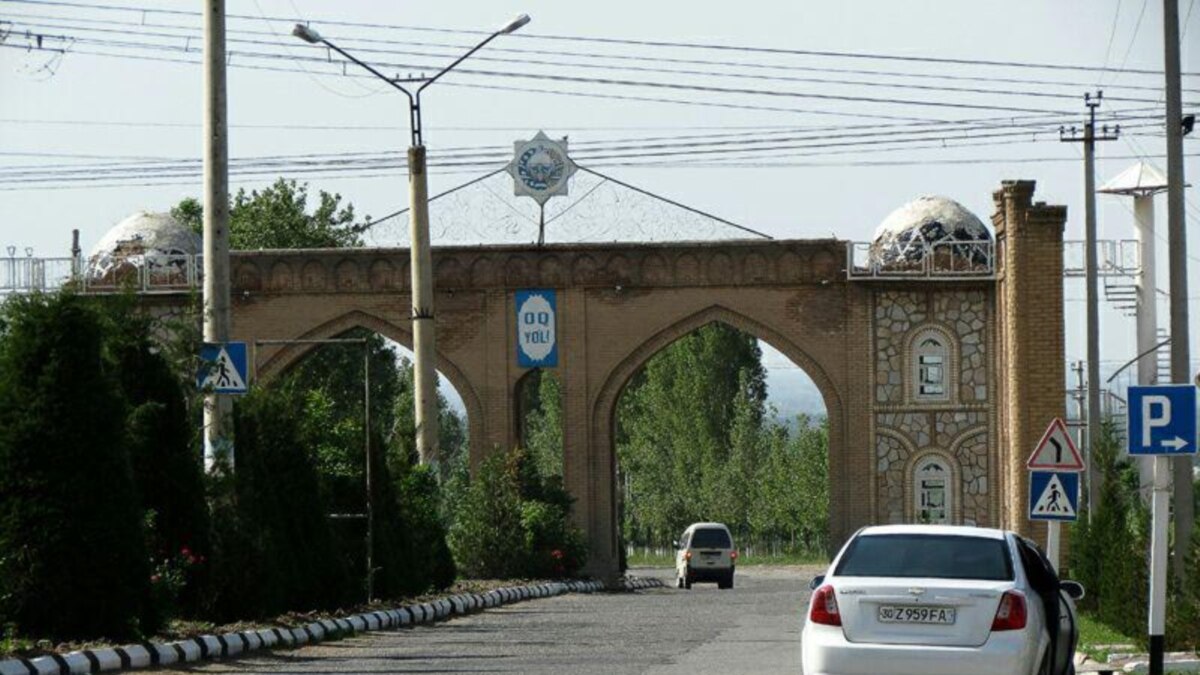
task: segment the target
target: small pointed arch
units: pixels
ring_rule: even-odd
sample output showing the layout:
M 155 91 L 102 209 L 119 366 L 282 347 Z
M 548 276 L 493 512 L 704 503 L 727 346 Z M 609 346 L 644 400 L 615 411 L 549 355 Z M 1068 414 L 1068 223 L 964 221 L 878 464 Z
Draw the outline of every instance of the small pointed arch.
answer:
M 957 400 L 959 375 L 959 345 L 951 331 L 941 324 L 929 322 L 918 325 L 911 330 L 905 340 L 906 379 L 908 383 L 905 397 L 911 402 L 948 402 Z
M 910 459 L 906 472 L 908 479 L 908 506 L 910 522 L 934 524 L 955 524 L 961 521 L 961 473 L 957 461 L 946 453 L 939 450 L 929 450 L 916 455 Z

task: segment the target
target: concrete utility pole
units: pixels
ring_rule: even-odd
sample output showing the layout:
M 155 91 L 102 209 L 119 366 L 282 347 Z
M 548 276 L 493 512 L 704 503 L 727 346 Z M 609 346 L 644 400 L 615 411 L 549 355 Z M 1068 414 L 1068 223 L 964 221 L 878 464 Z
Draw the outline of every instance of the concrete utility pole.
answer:
M 1190 383 L 1189 360 L 1188 287 L 1186 229 L 1184 206 L 1183 118 L 1182 112 L 1178 0 L 1164 0 L 1164 27 L 1166 108 L 1165 113 L 1168 191 L 1168 243 L 1171 353 L 1171 383 Z M 1193 499 L 1193 459 L 1190 454 L 1173 459 L 1174 479 L 1175 555 L 1171 568 L 1177 580 L 1183 582 L 1186 576 L 1185 559 L 1189 553 L 1195 514 Z
M 438 411 L 432 268 L 428 213 L 428 194 L 425 146 L 421 143 L 418 107 L 413 114 L 414 143 L 408 150 L 411 258 L 412 314 L 416 447 L 421 464 L 437 459 L 439 443 L 439 415 Z
M 421 116 L 421 92 L 498 36 L 515 32 L 531 20 L 523 13 L 489 36 L 428 79 L 406 80 L 391 78 L 337 46 L 308 26 L 297 24 L 292 32 L 295 36 L 312 44 L 324 44 L 406 95 L 409 101 L 411 142 L 408 151 L 410 214 L 412 305 L 416 445 L 421 464 L 437 459 L 439 425 L 436 387 L 437 383 L 432 269 L 429 231 L 426 157 Z M 411 93 L 404 83 L 419 84 Z
M 204 143 L 203 290 L 203 338 L 206 343 L 223 343 L 229 340 L 230 331 L 229 233 L 228 164 L 225 23 L 224 0 L 204 0 L 204 72 L 205 110 L 203 126 Z M 232 410 L 232 400 L 228 395 L 208 394 L 204 402 L 204 459 L 206 471 L 212 472 L 234 467 L 234 454 L 228 419 Z
M 1097 232 L 1095 198 L 1095 168 L 1094 163 L 1095 145 L 1097 141 L 1116 140 L 1119 127 L 1110 134 L 1108 127 L 1104 126 L 1101 136 L 1096 133 L 1095 113 L 1102 100 L 1102 92 L 1098 91 L 1095 95 L 1085 94 L 1084 98 L 1089 114 L 1082 137 L 1077 136 L 1074 126 L 1068 131 L 1060 128 L 1060 141 L 1065 142 L 1082 142 L 1084 146 L 1085 170 L 1085 223 L 1086 268 L 1088 397 L 1087 432 L 1087 488 L 1089 513 L 1099 502 L 1098 472 L 1092 459 L 1094 446 L 1100 436 L 1101 416 L 1099 361 L 1099 314 Z

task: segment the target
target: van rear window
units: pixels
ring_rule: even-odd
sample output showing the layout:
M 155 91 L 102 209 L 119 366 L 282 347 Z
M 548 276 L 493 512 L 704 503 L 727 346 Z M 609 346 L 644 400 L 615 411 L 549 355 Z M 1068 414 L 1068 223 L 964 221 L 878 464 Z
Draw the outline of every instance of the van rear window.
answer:
M 889 534 L 885 535 L 866 535 L 857 537 L 842 557 L 834 574 L 838 576 L 961 579 L 997 581 L 1011 581 L 1014 577 L 1013 567 L 1007 544 L 1002 540 L 979 537 L 908 534 Z
M 692 538 L 690 544 L 691 548 L 711 548 L 728 549 L 733 547 L 728 533 L 724 529 L 709 528 L 704 529 L 698 529 L 693 532 Z

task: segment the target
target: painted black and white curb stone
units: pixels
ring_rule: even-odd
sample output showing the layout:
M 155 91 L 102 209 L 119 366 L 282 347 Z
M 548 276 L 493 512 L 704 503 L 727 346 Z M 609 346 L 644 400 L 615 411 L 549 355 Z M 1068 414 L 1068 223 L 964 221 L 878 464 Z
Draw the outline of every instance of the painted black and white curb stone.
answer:
M 594 581 L 570 581 L 494 589 L 485 593 L 455 595 L 427 602 L 333 619 L 321 619 L 303 626 L 288 628 L 272 628 L 219 635 L 207 635 L 170 643 L 148 643 L 111 648 L 87 649 L 61 655 L 53 654 L 30 659 L 11 659 L 0 661 L 0 675 L 59 675 L 107 672 L 233 657 L 247 652 L 278 647 L 295 647 L 360 633 L 433 623 L 457 615 L 463 615 L 519 601 L 556 596 L 568 593 L 588 593 L 606 590 L 604 583 Z M 659 579 L 627 578 L 617 582 L 613 589 L 630 591 L 664 586 Z

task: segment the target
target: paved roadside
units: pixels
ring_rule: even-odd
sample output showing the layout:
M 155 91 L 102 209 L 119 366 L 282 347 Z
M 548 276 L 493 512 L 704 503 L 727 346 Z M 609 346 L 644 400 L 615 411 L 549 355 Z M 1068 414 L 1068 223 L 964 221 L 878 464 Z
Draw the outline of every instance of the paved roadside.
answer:
M 630 673 L 661 675 L 708 673 L 798 673 L 802 608 L 808 597 L 807 582 L 818 568 L 784 567 L 746 567 L 738 572 L 735 589 L 720 592 L 711 584 L 697 584 L 689 591 L 666 588 L 627 594 L 573 594 L 516 604 L 430 626 L 373 633 L 296 650 L 258 653 L 243 659 L 211 663 L 183 669 L 138 672 L 353 673 Z M 672 570 L 642 570 L 633 573 L 672 581 Z

